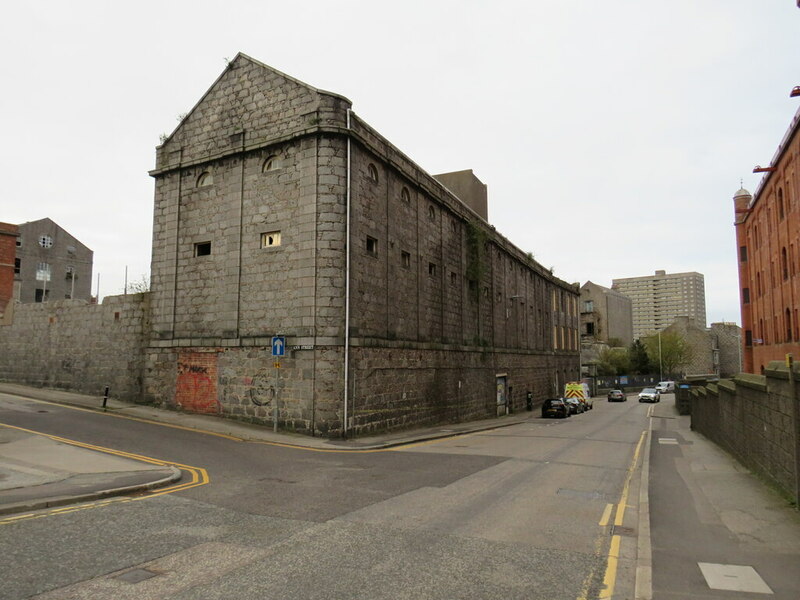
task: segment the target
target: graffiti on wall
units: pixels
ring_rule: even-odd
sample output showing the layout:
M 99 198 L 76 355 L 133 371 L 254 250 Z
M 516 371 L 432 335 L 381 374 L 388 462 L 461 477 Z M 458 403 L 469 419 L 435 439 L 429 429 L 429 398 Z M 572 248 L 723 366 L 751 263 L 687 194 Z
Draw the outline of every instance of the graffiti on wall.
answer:
M 175 399 L 178 407 L 191 412 L 210 414 L 217 414 L 221 412 L 221 406 L 217 397 L 217 353 L 209 353 L 187 352 L 179 354 L 177 365 L 177 374 Z

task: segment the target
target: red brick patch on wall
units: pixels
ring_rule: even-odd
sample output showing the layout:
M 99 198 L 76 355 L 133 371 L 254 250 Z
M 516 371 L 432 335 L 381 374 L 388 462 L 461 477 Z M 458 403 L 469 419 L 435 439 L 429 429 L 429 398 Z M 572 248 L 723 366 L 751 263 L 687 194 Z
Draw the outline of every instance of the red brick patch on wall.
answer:
M 185 352 L 178 355 L 176 391 L 175 397 L 177 405 L 185 410 L 198 413 L 217 414 L 221 412 L 221 406 L 217 398 L 217 352 Z

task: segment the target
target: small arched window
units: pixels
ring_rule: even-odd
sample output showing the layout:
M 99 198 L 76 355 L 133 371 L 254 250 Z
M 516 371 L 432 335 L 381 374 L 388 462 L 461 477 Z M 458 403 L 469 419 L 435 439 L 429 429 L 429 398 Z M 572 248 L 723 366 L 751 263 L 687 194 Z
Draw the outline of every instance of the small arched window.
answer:
M 780 187 L 778 190 L 778 211 L 779 219 L 781 222 L 784 218 L 784 206 L 783 191 Z
M 785 342 L 792 342 L 792 328 L 791 313 L 790 309 L 786 308 L 785 311 L 785 319 L 786 335 Z
M 403 187 L 401 191 L 400 197 L 402 201 L 406 203 L 410 203 L 410 193 L 407 187 Z
M 210 172 L 204 170 L 199 176 L 197 180 L 196 187 L 203 187 L 213 185 L 214 181 L 213 176 Z
M 370 163 L 368 166 L 368 176 L 371 181 L 375 183 L 379 182 L 378 171 L 374 164 Z
M 269 156 L 264 162 L 262 166 L 262 173 L 274 171 L 279 169 L 283 166 L 280 158 L 276 156 Z
M 433 221 L 434 220 L 436 219 L 436 213 L 435 208 L 431 203 L 428 208 L 428 213 L 429 219 Z

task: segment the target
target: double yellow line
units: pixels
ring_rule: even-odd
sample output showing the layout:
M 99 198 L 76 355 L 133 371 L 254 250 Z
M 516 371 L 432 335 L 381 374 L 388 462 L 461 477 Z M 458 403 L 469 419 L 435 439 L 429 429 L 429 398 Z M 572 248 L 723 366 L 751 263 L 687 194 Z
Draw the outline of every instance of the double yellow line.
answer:
M 615 505 L 607 504 L 598 525 L 604 528 L 609 525 L 612 513 L 616 507 L 613 526 L 618 527 L 623 526 L 625 511 L 627 507 L 631 480 L 637 464 L 643 443 L 646 437 L 647 431 L 643 431 L 638 442 L 630 465 L 628 469 L 619 502 Z M 611 538 L 606 569 L 603 581 L 603 589 L 599 592 L 598 600 L 606 600 L 612 598 L 616 582 L 616 578 L 620 556 L 621 536 L 614 533 Z M 594 574 L 594 570 L 586 580 L 583 591 L 578 600 L 586 600 L 588 595 L 588 589 Z M 602 545 L 599 539 L 597 545 Z
M 210 477 L 205 469 L 171 461 L 167 461 L 145 456 L 90 444 L 11 425 L 0 423 L 0 426 L 48 438 L 54 441 L 135 460 L 165 467 L 174 466 L 189 474 L 190 479 L 142 495 L 114 498 L 62 507 L 51 510 L 12 516 L 0 519 L 0 525 L 18 522 L 23 520 L 43 517 L 92 508 L 96 508 L 119 502 L 127 502 L 141 500 L 177 492 L 204 485 L 210 482 Z

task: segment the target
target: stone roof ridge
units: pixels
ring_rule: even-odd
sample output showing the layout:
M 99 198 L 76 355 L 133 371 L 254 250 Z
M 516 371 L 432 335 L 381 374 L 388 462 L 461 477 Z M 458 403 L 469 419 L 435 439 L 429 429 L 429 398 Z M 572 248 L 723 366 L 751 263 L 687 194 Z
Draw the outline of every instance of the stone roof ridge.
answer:
M 191 109 L 185 113 L 178 124 L 168 136 L 160 143 L 158 147 L 165 146 L 181 128 L 185 122 L 205 100 L 208 96 L 215 88 L 229 70 L 235 68 L 236 63 L 242 61 L 247 61 L 259 67 L 270 71 L 285 79 L 305 88 L 315 93 L 334 97 L 342 99 L 352 106 L 352 101 L 342 95 L 332 92 L 322 90 L 293 77 L 258 60 L 253 58 L 242 52 L 238 52 L 232 60 L 228 61 L 226 67 L 201 96 Z
M 318 93 L 339 98 L 344 100 L 352 106 L 352 101 L 348 98 L 341 94 L 321 89 L 311 85 L 287 74 L 240 51 L 229 64 L 229 68 L 239 58 L 245 59 L 263 68 L 271 71 L 292 82 Z

